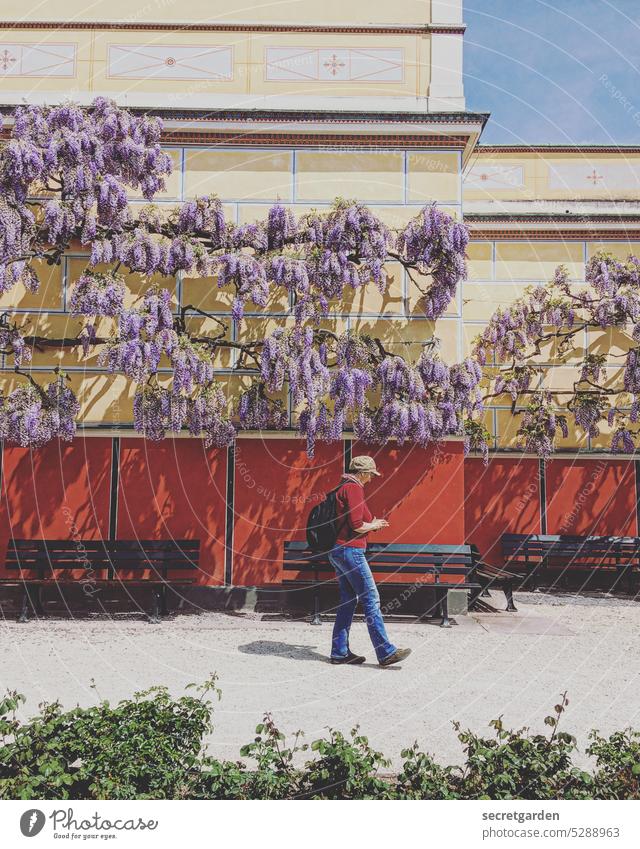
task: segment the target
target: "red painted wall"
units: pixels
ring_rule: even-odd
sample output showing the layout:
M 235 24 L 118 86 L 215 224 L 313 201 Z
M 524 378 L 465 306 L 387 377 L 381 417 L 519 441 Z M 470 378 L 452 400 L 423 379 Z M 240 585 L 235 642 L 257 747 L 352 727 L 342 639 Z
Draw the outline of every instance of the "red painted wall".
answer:
M 156 443 L 134 438 L 126 438 L 121 441 L 120 477 L 118 494 L 117 537 L 121 539 L 200 539 L 200 573 L 198 583 L 217 585 L 224 583 L 226 498 L 226 451 L 217 449 L 205 450 L 203 441 L 196 439 L 169 439 Z
M 242 439 L 237 441 L 235 449 L 234 550 L 233 584 L 250 585 L 262 583 L 279 583 L 282 579 L 282 563 L 284 542 L 288 540 L 304 540 L 308 513 L 313 505 L 338 483 L 343 469 L 343 443 L 318 443 L 313 460 L 306 456 L 306 442 L 301 439 Z
M 4 565 L 7 543 L 10 538 L 97 539 L 108 536 L 111 455 L 112 441 L 107 438 L 78 438 L 72 443 L 56 441 L 34 450 L 13 446 L 5 446 L 3 453 L 2 496 L 0 508 L 0 556 Z
M 485 467 L 480 458 L 466 458 L 464 468 L 464 505 L 466 542 L 476 544 L 486 562 L 500 566 L 504 562 L 500 550 L 500 536 L 504 533 L 540 533 L 540 501 L 538 460 L 533 458 L 512 458 L 498 455 Z
M 557 458 L 546 461 L 547 525 L 547 533 L 554 533 L 594 535 L 637 535 L 635 470 L 633 460 L 593 459 L 573 459 Z

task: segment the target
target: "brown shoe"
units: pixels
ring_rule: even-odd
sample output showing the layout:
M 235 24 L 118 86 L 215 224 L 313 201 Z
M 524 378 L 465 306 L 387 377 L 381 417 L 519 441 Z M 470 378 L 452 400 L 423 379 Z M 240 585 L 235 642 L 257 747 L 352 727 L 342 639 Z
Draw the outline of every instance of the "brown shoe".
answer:
M 412 650 L 409 647 L 404 649 L 397 649 L 394 653 L 378 662 L 381 667 L 386 667 L 391 665 L 402 661 L 410 655 Z
M 363 656 L 359 656 L 351 652 L 343 658 L 341 657 L 331 657 L 329 661 L 333 664 L 363 664 L 367 659 Z

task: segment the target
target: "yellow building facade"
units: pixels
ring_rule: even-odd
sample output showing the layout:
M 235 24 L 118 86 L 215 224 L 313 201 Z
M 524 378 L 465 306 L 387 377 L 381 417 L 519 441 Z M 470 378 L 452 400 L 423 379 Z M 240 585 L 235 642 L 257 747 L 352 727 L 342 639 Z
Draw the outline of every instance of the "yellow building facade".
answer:
M 321 6 L 309 2 L 255 3 L 245 9 L 230 0 L 213 5 L 202 0 L 155 0 L 136 8 L 124 0 L 87 4 L 74 0 L 44 6 L 5 0 L 0 23 L 0 102 L 6 114 L 18 103 L 55 103 L 68 98 L 84 105 L 103 94 L 132 109 L 147 110 L 164 118 L 164 143 L 174 162 L 174 171 L 157 203 L 168 205 L 209 192 L 223 199 L 227 219 L 241 223 L 261 219 L 276 200 L 291 206 L 295 214 L 328 207 L 337 195 L 365 202 L 391 227 L 400 227 L 433 200 L 469 225 L 469 274 L 445 315 L 435 323 L 421 317 L 417 294 L 401 267 L 387 266 L 388 286 L 383 296 L 371 286 L 336 306 L 328 321 L 332 327 L 370 332 L 405 357 L 418 356 L 421 343 L 436 334 L 444 361 L 460 362 L 495 309 L 519 297 L 527 285 L 546 282 L 562 262 L 575 282 L 583 279 L 586 260 L 602 247 L 623 257 L 640 249 L 640 148 L 482 146 L 480 135 L 489 115 L 466 110 L 462 60 L 464 29 L 462 1 L 380 4 L 331 0 Z M 80 424 L 88 433 L 131 427 L 133 387 L 123 375 L 111 375 L 92 357 L 50 349 L 34 352 L 33 375 L 45 379 L 53 366 L 63 364 L 81 404 Z M 60 265 L 42 272 L 39 293 L 14 290 L 0 298 L 0 308 L 35 335 L 71 336 L 83 325 L 68 313 L 68 291 L 86 265 L 82 253 L 70 253 Z M 210 281 L 181 277 L 169 283 L 176 310 L 189 306 L 229 318 L 231 300 Z M 289 320 L 290 304 L 281 299 L 251 313 L 233 332 L 234 338 L 259 337 Z M 608 375 L 614 381 L 620 363 L 614 357 L 631 342 L 620 334 L 586 333 L 572 360 L 581 360 L 585 349 L 611 351 Z M 484 418 L 498 448 L 513 447 L 518 422 L 497 399 Z M 570 358 L 559 362 L 551 349 L 539 360 L 548 370 L 547 385 L 559 389 L 576 379 Z M 217 355 L 220 378 L 232 388 L 247 381 L 229 352 Z M 572 432 L 559 446 L 567 449 L 604 447 L 606 434 L 591 440 Z M 189 327 L 203 329 L 210 320 L 190 311 Z M 129 277 L 132 297 L 150 282 Z M 12 387 L 11 365 L 4 362 L 5 392 Z M 109 334 L 109 318 L 98 333 Z

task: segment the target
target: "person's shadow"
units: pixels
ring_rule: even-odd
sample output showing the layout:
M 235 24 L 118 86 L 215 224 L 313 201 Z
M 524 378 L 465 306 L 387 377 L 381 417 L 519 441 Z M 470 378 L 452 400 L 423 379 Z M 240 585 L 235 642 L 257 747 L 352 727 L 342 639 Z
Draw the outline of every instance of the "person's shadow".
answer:
M 250 643 L 238 646 L 238 650 L 243 653 L 255 655 L 267 655 L 303 661 L 314 661 L 330 664 L 329 657 L 316 651 L 314 646 L 291 644 L 278 641 L 264 640 L 257 640 Z M 361 667 L 380 669 L 378 663 L 365 663 L 357 665 Z M 401 668 L 393 666 L 387 668 L 392 669 Z

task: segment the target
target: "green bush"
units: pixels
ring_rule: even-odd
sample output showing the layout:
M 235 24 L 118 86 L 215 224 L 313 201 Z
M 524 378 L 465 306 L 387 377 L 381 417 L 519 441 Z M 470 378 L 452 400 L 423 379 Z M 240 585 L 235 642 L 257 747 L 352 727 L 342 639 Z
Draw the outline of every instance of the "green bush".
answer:
M 112 707 L 105 701 L 93 707 L 63 711 L 59 702 L 42 705 L 40 714 L 24 724 L 14 715 L 25 697 L 11 692 L 0 704 L 0 798 L 51 799 L 139 799 L 188 798 L 191 794 L 191 783 L 199 774 L 202 756 L 202 739 L 211 729 L 212 706 L 207 696 L 211 691 L 220 697 L 214 678 L 198 688 L 200 695 L 172 699 L 165 687 L 154 687 Z
M 402 771 L 397 777 L 395 788 L 396 798 L 409 799 L 429 799 L 436 800 L 461 798 L 457 786 L 458 782 L 457 778 L 458 768 L 449 766 L 443 767 L 436 763 L 430 755 L 421 752 L 416 741 L 413 746 L 401 752 L 401 756 L 404 760 Z
M 255 739 L 241 749 L 242 762 L 217 761 L 206 753 L 205 738 L 213 729 L 214 698 L 221 698 L 214 675 L 192 694 L 173 699 L 165 688 L 157 686 L 112 706 L 104 700 L 95 706 L 64 711 L 58 702 L 40 705 L 39 714 L 24 723 L 16 717 L 24 697 L 12 691 L 0 703 L 0 799 L 390 799 L 640 799 L 640 733 L 627 728 L 605 738 L 592 730 L 586 753 L 595 759 L 594 773 L 581 771 L 571 763 L 577 740 L 558 728 L 558 723 L 568 703 L 566 693 L 545 722 L 550 728 L 549 735 L 531 734 L 528 729 L 506 730 L 501 718 L 491 721 L 495 734 L 487 738 L 454 724 L 465 753 L 464 766 L 442 766 L 415 744 L 402 752 L 403 766 L 397 775 L 384 774 L 391 764 L 355 727 L 348 736 L 330 728 L 323 738 L 306 745 L 300 731 L 288 742 L 268 713 L 257 727 Z
M 576 748 L 576 738 L 565 732 L 558 731 L 558 722 L 568 703 L 566 692 L 554 709 L 555 715 L 546 717 L 544 722 L 552 729 L 549 737 L 539 734 L 529 734 L 529 729 L 505 730 L 501 717 L 489 723 L 495 730 L 495 739 L 487 739 L 468 731 L 460 731 L 459 723 L 454 723 L 466 755 L 466 766 L 458 781 L 461 798 L 504 799 L 524 799 L 589 798 L 592 793 L 593 777 L 571 765 L 571 757 Z
M 352 729 L 350 740 L 338 731 L 330 729 L 328 739 L 315 740 L 311 745 L 311 750 L 317 753 L 317 758 L 305 764 L 300 784 L 300 797 L 318 799 L 359 799 L 392 798 L 394 794 L 392 783 L 379 776 L 380 768 L 387 767 L 391 764 L 381 753 L 372 749 L 366 737 L 359 734 L 359 728 Z
M 586 750 L 588 754 L 596 759 L 596 770 L 594 776 L 594 787 L 593 798 L 602 799 L 640 799 L 640 733 L 628 728 L 614 733 L 607 738 L 601 737 L 596 729 L 591 732 L 589 737 L 592 741 Z

